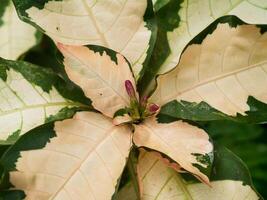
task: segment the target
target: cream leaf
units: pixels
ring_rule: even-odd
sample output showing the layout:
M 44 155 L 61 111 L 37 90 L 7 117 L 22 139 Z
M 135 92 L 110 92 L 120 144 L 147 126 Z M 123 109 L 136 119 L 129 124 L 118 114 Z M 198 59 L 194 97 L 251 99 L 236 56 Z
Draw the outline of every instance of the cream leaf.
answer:
M 191 45 L 187 48 L 182 56 L 179 64 L 176 69 L 158 78 L 158 86 L 155 92 L 150 99 L 152 101 L 162 105 L 174 99 L 195 102 L 205 101 L 213 107 L 229 115 L 234 115 L 238 112 L 243 113 L 250 108 L 246 104 L 248 96 L 252 96 L 263 102 L 267 102 L 267 57 L 266 53 L 267 47 L 267 33 L 261 34 L 258 27 L 251 25 L 243 25 L 231 28 L 228 24 L 220 24 L 212 34 L 207 36 L 201 44 L 195 44 Z
M 10 181 L 16 188 L 24 190 L 29 200 L 62 199 L 90 199 L 94 200 L 103 199 L 111 199 L 118 181 L 123 170 L 129 152 L 131 147 L 131 132 L 127 126 L 114 126 L 111 120 L 98 113 L 88 112 L 79 112 L 72 119 L 68 119 L 61 122 L 56 122 L 54 128 L 56 135 L 43 149 L 31 150 L 21 152 L 21 156 L 16 163 L 16 171 L 10 172 Z
M 200 129 L 185 122 L 180 121 L 164 124 L 157 123 L 156 119 L 154 117 L 152 118 L 146 119 L 144 123 L 135 126 L 135 130 L 133 138 L 134 143 L 139 147 L 146 147 L 155 150 L 164 154 L 176 162 L 184 169 L 190 172 L 203 181 L 207 183 L 209 182 L 208 177 L 204 174 L 199 171 L 193 164 L 198 164 L 204 167 L 207 167 L 207 165 L 199 162 L 194 154 L 199 154 L 204 155 L 208 154 L 212 152 L 213 148 L 212 144 L 209 142 L 209 138 L 206 132 Z
M 149 40 L 152 32 L 147 28 L 143 18 L 147 5 L 147 0 L 141 0 L 137 1 L 133 0 L 113 1 L 114 0 L 102 1 L 68 0 L 64 0 L 60 1 L 49 1 L 40 9 L 33 6 L 25 11 L 30 20 L 36 24 L 49 36 L 55 41 L 71 45 L 78 45 L 93 44 L 107 47 L 123 54 L 131 63 L 136 76 L 142 68 L 142 64 L 145 59 L 147 50 L 149 46 Z
M 156 156 L 152 153 L 142 151 L 140 157 L 139 156 L 138 170 L 140 178 L 140 183 L 142 187 L 142 200 L 171 200 L 182 199 L 199 200 L 214 199 L 218 200 L 231 199 L 245 200 L 246 199 L 255 200 L 259 199 L 259 198 L 249 185 L 243 185 L 242 181 L 227 180 L 215 181 L 210 182 L 211 187 L 201 183 L 194 183 L 186 182 L 177 172 L 172 169 L 168 167 Z
M 172 31 L 168 32 L 167 35 L 171 51 L 170 55 L 168 57 L 163 64 L 160 70 L 160 74 L 164 73 L 174 68 L 177 64 L 184 49 L 189 42 L 202 31 L 210 24 L 220 17 L 228 15 L 234 15 L 238 17 L 247 23 L 254 24 L 267 24 L 266 0 L 231 0 L 227 1 L 223 0 L 205 0 L 201 1 L 197 0 L 186 0 L 182 3 L 178 13 L 180 18 L 179 26 Z
M 111 58 L 104 50 L 103 54 L 91 50 L 87 47 L 83 46 L 72 46 L 60 44 L 58 46 L 60 50 L 64 56 L 64 63 L 66 72 L 71 80 L 82 88 L 86 96 L 92 100 L 92 105 L 98 110 L 107 116 L 112 118 L 115 112 L 123 108 L 128 107 L 130 103 L 130 99 L 126 91 L 124 84 L 126 80 L 130 80 L 133 83 L 135 83 L 132 73 L 128 64 L 124 57 L 119 54 L 116 54 L 116 62 L 111 60 Z

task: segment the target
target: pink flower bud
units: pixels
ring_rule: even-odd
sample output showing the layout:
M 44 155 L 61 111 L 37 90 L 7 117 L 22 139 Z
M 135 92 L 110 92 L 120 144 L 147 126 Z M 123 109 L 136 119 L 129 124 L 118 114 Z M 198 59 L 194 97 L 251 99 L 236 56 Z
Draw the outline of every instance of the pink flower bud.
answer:
M 125 87 L 128 94 L 131 99 L 136 99 L 135 90 L 133 85 L 131 81 L 130 80 L 126 80 L 125 83 Z
M 149 104 L 148 107 L 148 109 L 149 113 L 153 114 L 157 112 L 160 108 L 157 104 L 151 103 L 153 104 Z

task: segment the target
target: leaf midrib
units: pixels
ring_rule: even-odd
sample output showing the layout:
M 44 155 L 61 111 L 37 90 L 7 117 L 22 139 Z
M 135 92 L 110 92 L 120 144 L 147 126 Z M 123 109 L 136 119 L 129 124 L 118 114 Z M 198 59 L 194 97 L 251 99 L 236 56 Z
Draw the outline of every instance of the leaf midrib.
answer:
M 80 162 L 78 163 L 76 168 L 70 173 L 69 177 L 66 178 L 61 185 L 54 194 L 51 195 L 50 200 L 55 199 L 61 190 L 63 190 L 66 185 L 69 181 L 81 167 L 82 165 L 91 154 L 96 151 L 97 146 L 98 147 L 110 137 L 111 137 L 112 133 L 114 130 L 114 125 L 106 130 L 106 133 L 110 133 L 111 134 L 107 134 L 85 155 L 84 158 L 80 159 Z M 92 194 L 95 200 L 97 200 L 93 191 L 92 191 L 91 195 Z
M 190 193 L 187 187 L 186 186 L 186 185 L 183 181 L 181 175 L 178 173 L 176 173 L 172 172 L 175 179 L 175 181 L 180 189 L 181 189 L 186 197 L 187 200 L 193 200 L 193 198 Z
M 173 95 L 169 96 L 165 99 L 163 99 L 161 100 L 161 104 L 164 104 L 169 101 L 176 98 L 184 93 L 185 93 L 196 88 L 214 81 L 219 80 L 232 75 L 241 73 L 241 72 L 249 70 L 255 68 L 259 67 L 262 68 L 264 70 L 262 67 L 260 67 L 261 65 L 266 64 L 267 64 L 267 60 L 265 61 L 251 65 L 247 67 L 240 68 L 236 70 L 227 73 L 221 74 L 223 75 L 218 75 L 211 78 L 207 79 L 203 81 L 201 81 L 194 85 L 179 92 L 177 90 L 176 93 Z M 177 80 L 177 76 L 176 74 L 176 78 Z M 162 89 L 163 88 L 159 89 L 162 90 Z M 159 83 L 160 85 L 160 82 Z
M 104 45 L 104 46 L 109 47 L 108 41 L 107 40 L 105 36 L 100 30 L 100 28 L 99 28 L 96 20 L 91 9 L 87 4 L 85 1 L 86 0 L 82 0 L 82 2 L 85 7 L 89 17 L 91 18 L 94 25 L 96 29 L 96 30 L 100 37 Z
M 90 67 L 85 68 L 88 70 L 98 77 L 98 79 L 102 81 L 103 84 L 112 89 L 112 91 L 120 97 L 126 104 L 127 105 L 129 101 L 113 87 L 113 84 L 111 84 L 104 79 L 100 74 L 93 70 L 93 69 L 94 68 Z M 65 51 L 71 56 L 78 61 L 83 65 L 86 66 L 90 65 L 91 66 L 91 64 L 88 64 L 86 63 L 70 51 L 68 49 L 64 48 Z M 75 71 L 75 69 L 70 66 L 69 67 L 69 68 Z M 86 77 L 85 75 L 84 77 Z
M 12 57 L 11 52 L 12 50 L 11 49 L 13 40 L 12 42 L 11 37 L 12 39 L 11 34 L 11 29 L 13 21 L 12 16 L 12 10 L 13 12 L 12 8 L 12 4 L 10 4 L 7 9 L 8 15 L 9 24 L 7 25 L 8 33 L 8 41 L 10 44 L 8 46 L 8 56 L 11 57 Z
M 21 108 L 11 109 L 13 110 L 5 111 L 0 113 L 0 117 L 4 117 L 3 116 L 11 114 L 17 112 L 21 112 L 25 110 L 32 109 L 42 108 L 45 107 L 62 106 L 72 106 L 83 107 L 87 107 L 87 106 L 80 103 L 74 102 L 57 102 L 53 103 L 50 103 L 40 104 L 25 106 Z

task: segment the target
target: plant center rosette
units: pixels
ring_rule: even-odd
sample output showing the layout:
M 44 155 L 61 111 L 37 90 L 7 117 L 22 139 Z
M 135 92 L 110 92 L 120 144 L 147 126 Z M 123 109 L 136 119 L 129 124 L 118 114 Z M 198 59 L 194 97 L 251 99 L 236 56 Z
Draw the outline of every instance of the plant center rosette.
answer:
M 157 114 L 160 109 L 159 105 L 158 105 L 154 103 L 148 103 L 148 99 L 146 95 L 140 98 L 138 94 L 135 90 L 133 84 L 130 80 L 126 80 L 125 83 L 125 88 L 129 96 L 130 102 L 130 106 L 128 107 L 123 108 L 117 111 L 114 115 L 113 124 L 118 125 L 122 123 L 129 123 L 138 124 L 142 122 L 147 118 Z

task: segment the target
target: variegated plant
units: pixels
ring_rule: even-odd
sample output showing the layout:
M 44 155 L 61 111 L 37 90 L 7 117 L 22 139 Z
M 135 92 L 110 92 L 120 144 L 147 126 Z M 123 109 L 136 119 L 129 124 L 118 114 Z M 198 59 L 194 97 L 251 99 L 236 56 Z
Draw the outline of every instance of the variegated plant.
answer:
M 129 199 L 156 200 L 189 199 L 260 199 L 261 197 L 254 188 L 248 170 L 242 161 L 227 149 L 213 142 L 200 122 L 225 120 L 237 123 L 254 124 L 267 122 L 267 38 L 266 28 L 267 18 L 266 4 L 264 0 L 239 1 L 235 0 L 202 0 L 127 0 L 119 1 L 111 0 L 95 1 L 73 0 L 12 0 L 20 18 L 37 29 L 17 20 L 12 2 L 4 0 L 0 9 L 0 40 L 5 48 L 0 48 L 0 89 L 0 145 L 9 145 L 0 160 L 0 199 L 20 199 L 41 200 L 52 199 L 105 200 L 112 199 L 125 200 Z M 16 59 L 34 45 L 38 43 L 35 37 L 37 30 L 43 32 L 54 41 L 58 49 L 59 70 L 41 67 L 24 61 L 13 61 L 5 59 Z M 155 74 L 162 74 L 154 84 Z M 18 30 L 13 28 L 18 26 L 24 26 Z M 131 174 L 131 180 L 124 175 Z M 13 25 L 13 19 L 19 25 Z

